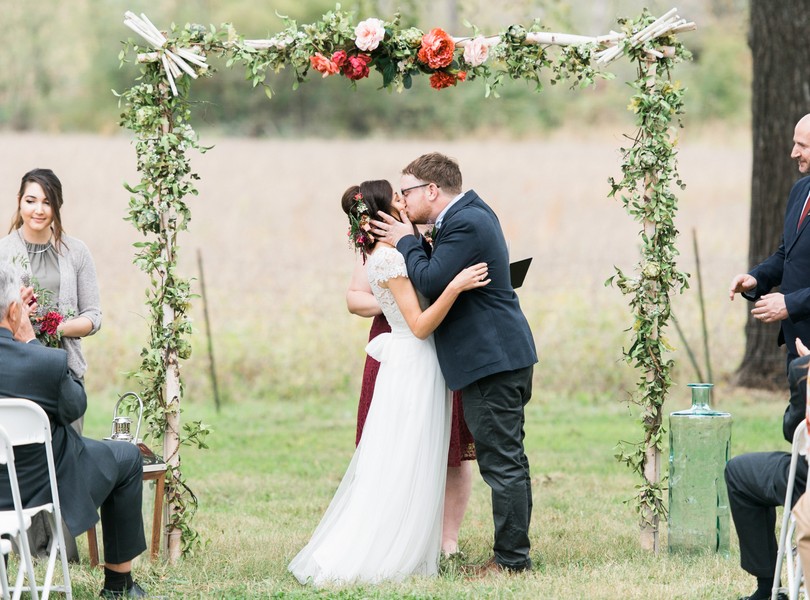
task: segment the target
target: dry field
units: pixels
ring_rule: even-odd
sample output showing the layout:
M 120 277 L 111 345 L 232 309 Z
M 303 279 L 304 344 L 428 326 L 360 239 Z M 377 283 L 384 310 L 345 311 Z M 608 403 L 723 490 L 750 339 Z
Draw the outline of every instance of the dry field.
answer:
M 472 187 L 498 211 L 514 258 L 535 257 L 520 296 L 537 340 L 541 362 L 538 375 L 541 384 L 597 394 L 633 381 L 634 375 L 618 361 L 629 317 L 619 290 L 602 285 L 616 266 L 631 270 L 637 259 L 638 229 L 618 202 L 607 198 L 607 176 L 618 175 L 619 131 L 583 134 L 559 134 L 549 140 L 525 141 L 268 141 L 202 138 L 215 149 L 193 159 L 201 178 L 198 197 L 190 199 L 193 217 L 189 232 L 181 236 L 183 270 L 189 277 L 197 277 L 196 250 L 202 251 L 218 365 L 223 387 L 252 388 L 259 394 L 313 384 L 327 390 L 358 376 L 366 323 L 346 313 L 343 294 L 354 262 L 338 200 L 346 186 L 369 178 L 389 178 L 396 183 L 400 167 L 422 152 L 439 150 L 459 159 L 467 186 Z M 5 134 L 1 136 L 0 187 L 10 221 L 20 176 L 32 166 L 52 167 L 64 183 L 63 219 L 67 232 L 87 242 L 95 258 L 101 286 L 104 322 L 101 332 L 85 344 L 90 364 L 88 383 L 92 392 L 130 387 L 118 373 L 133 369 L 145 334 L 143 295 L 147 279 L 131 264 L 132 244 L 139 236 L 124 219 L 128 196 L 121 183 L 136 181 L 134 150 L 127 137 L 62 136 Z M 682 140 L 679 166 L 688 188 L 680 195 L 681 269 L 693 272 L 692 230 L 699 238 L 715 373 L 721 378 L 737 367 L 741 352 L 744 303 L 727 301 L 727 285 L 732 275 L 746 268 L 749 202 L 750 145 L 743 131 L 730 141 L 727 134 Z M 208 395 L 203 324 L 198 302 L 193 315 L 199 326 L 194 356 L 183 371 L 192 396 Z M 674 303 L 690 342 L 700 351 L 696 285 Z M 679 385 L 694 377 L 682 350 L 677 351 Z M 585 378 L 570 379 L 572 369 L 585 367 Z

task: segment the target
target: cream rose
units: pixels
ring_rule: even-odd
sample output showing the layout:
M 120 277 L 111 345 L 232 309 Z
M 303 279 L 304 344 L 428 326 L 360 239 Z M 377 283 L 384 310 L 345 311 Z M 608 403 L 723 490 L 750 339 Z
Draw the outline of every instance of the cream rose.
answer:
M 487 60 L 489 52 L 489 44 L 483 36 L 478 36 L 467 43 L 464 49 L 463 57 L 465 62 L 474 67 L 476 67 L 482 64 Z
M 359 23 L 355 29 L 355 44 L 360 50 L 367 51 L 372 51 L 378 47 L 385 35 L 385 28 L 382 20 L 374 18 L 369 18 Z

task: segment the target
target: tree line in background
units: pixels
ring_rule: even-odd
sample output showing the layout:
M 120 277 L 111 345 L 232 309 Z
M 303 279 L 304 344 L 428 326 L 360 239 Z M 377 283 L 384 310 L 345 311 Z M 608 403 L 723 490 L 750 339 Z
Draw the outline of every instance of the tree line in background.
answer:
M 206 25 L 230 22 L 246 37 L 266 38 L 284 28 L 278 13 L 304 23 L 313 21 L 336 4 L 333 0 L 275 0 L 271 3 L 256 3 L 249 0 L 166 0 L 156 3 L 145 0 L 43 0 L 34 3 L 0 0 L 7 50 L 0 54 L 0 129 L 11 130 L 116 132 L 120 111 L 112 91 L 126 89 L 131 83 L 133 68 L 120 68 L 118 54 L 130 32 L 122 24 L 124 11 L 145 12 L 160 28 L 192 21 Z M 529 136 L 569 124 L 584 127 L 633 122 L 626 108 L 626 92 L 621 85 L 600 85 L 574 93 L 563 85 L 537 96 L 533 84 L 519 83 L 504 87 L 496 106 L 474 82 L 448 93 L 431 89 L 426 78 L 416 81 L 409 93 L 351 93 L 345 79 L 310 80 L 294 93 L 294 75 L 284 70 L 267 78 L 274 95 L 269 103 L 262 89 L 247 89 L 241 71 L 223 69 L 219 76 L 196 85 L 193 100 L 197 123 L 225 134 L 271 137 L 397 135 L 405 137 L 436 133 L 459 137 L 481 132 L 516 137 Z M 537 16 L 549 30 L 597 36 L 617 27 L 616 18 L 636 16 L 643 4 L 659 15 L 671 8 L 669 1 L 610 0 L 594 3 L 583 0 L 515 0 L 506 4 L 480 0 L 356 0 L 343 2 L 343 8 L 356 11 L 359 16 L 387 16 L 400 9 L 404 23 L 427 30 L 438 25 L 454 35 L 472 33 L 463 23 L 468 19 L 492 35 L 513 23 L 529 22 Z M 688 39 L 696 61 L 683 67 L 683 85 L 688 88 L 689 124 L 719 120 L 746 125 L 750 112 L 750 53 L 746 43 L 748 16 L 746 0 L 684 0 L 677 5 L 682 14 L 699 23 L 699 30 Z M 377 83 L 361 80 L 358 91 L 370 91 Z M 633 80 L 633 72 L 616 70 L 618 79 Z

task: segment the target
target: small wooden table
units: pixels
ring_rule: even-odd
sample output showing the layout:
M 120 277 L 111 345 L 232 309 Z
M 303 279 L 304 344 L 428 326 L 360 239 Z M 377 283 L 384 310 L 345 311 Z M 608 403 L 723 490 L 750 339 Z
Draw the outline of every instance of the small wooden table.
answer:
M 151 560 L 155 560 L 159 556 L 162 530 L 162 523 L 163 503 L 165 491 L 165 475 L 167 471 L 167 464 L 163 461 L 152 464 L 143 464 L 143 481 L 155 481 L 155 498 L 154 503 L 150 555 Z M 92 567 L 99 566 L 99 553 L 95 525 L 87 530 L 90 561 Z

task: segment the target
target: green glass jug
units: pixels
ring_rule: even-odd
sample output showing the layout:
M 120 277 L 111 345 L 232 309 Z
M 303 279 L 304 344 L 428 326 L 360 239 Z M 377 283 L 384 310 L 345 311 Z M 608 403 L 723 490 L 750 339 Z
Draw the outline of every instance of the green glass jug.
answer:
M 691 409 L 670 413 L 669 439 L 670 443 L 669 480 L 668 545 L 670 552 L 689 552 L 712 551 L 728 556 L 730 520 L 727 491 L 724 476 L 724 469 L 729 457 L 732 418 L 729 413 L 712 410 L 710 403 L 712 383 L 688 384 L 692 392 L 692 405 Z

